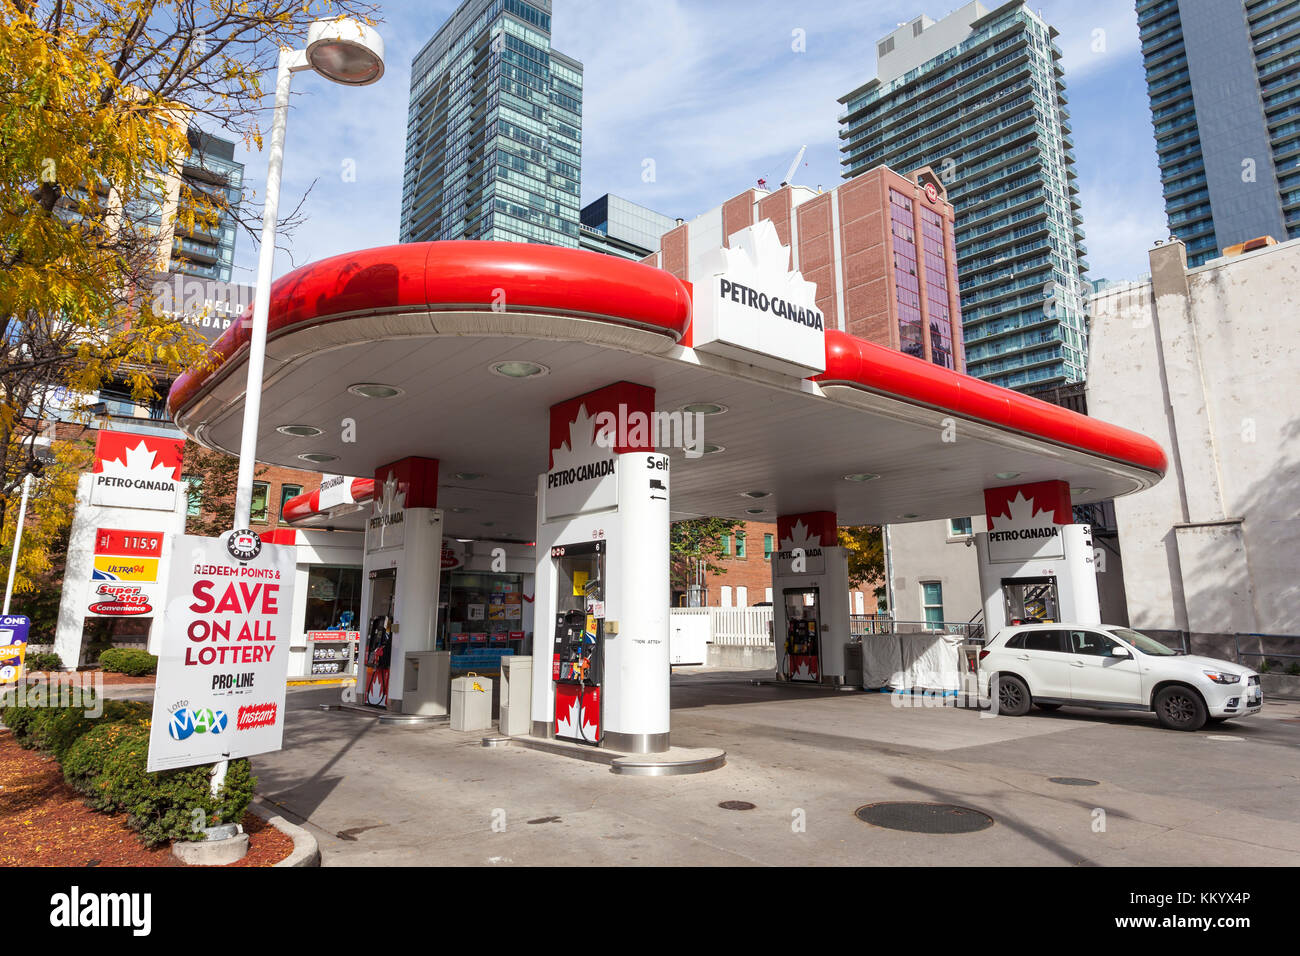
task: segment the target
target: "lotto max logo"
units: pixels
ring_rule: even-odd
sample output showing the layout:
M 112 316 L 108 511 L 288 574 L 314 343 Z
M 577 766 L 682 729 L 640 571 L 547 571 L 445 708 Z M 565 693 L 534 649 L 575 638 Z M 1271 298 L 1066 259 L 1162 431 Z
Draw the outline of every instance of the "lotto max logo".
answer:
M 228 720 L 225 711 L 206 709 L 192 710 L 184 706 L 173 713 L 168 724 L 169 735 L 176 740 L 184 740 L 196 733 L 220 733 L 226 728 Z

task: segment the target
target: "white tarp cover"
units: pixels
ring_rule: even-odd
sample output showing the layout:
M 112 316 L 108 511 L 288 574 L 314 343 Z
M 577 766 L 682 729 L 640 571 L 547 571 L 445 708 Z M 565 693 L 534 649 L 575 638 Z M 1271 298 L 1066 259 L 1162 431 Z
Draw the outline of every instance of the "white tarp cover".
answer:
M 863 673 L 863 689 L 878 689 L 892 685 L 895 678 L 903 669 L 902 658 L 898 635 L 893 634 L 865 635 L 862 641 Z
M 959 690 L 961 685 L 961 661 L 959 647 L 964 641 L 963 636 L 941 633 L 896 634 L 870 635 L 863 638 L 863 687 L 868 690 L 881 688 L 927 690 Z

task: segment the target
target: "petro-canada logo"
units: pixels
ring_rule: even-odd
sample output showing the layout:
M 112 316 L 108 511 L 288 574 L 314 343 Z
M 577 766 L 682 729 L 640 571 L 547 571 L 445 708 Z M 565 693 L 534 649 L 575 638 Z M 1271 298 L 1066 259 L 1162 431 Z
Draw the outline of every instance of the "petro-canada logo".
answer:
M 259 535 L 250 529 L 243 529 L 231 532 L 226 543 L 228 553 L 237 560 L 243 562 L 251 561 L 259 555 L 262 548 L 262 543 Z

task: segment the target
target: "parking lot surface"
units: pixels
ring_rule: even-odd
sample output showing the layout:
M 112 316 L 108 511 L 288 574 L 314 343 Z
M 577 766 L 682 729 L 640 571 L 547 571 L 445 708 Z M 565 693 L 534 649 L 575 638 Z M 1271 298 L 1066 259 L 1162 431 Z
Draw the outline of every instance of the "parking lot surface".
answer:
M 614 775 L 607 767 L 516 747 L 483 748 L 482 733 L 457 733 L 444 726 L 386 726 L 367 716 L 319 707 L 339 700 L 339 688 L 291 690 L 284 750 L 253 759 L 262 798 L 318 837 L 325 865 L 536 865 L 572 863 L 641 865 L 1244 865 L 1300 865 L 1300 747 L 1300 703 L 1268 701 L 1261 715 L 1188 734 L 1162 730 L 1151 715 L 1067 709 L 1018 718 L 982 716 L 975 710 L 935 707 L 882 694 L 751 683 L 766 674 L 690 669 L 673 674 L 672 736 L 675 746 L 725 748 L 728 762 L 721 770 L 690 776 L 647 778 Z M 854 816 L 863 805 L 891 801 L 945 802 L 989 814 L 994 825 L 964 834 L 914 833 L 873 826 Z M 723 809 L 724 802 L 752 804 L 752 809 Z M 1066 785 L 1050 777 L 1096 782 Z

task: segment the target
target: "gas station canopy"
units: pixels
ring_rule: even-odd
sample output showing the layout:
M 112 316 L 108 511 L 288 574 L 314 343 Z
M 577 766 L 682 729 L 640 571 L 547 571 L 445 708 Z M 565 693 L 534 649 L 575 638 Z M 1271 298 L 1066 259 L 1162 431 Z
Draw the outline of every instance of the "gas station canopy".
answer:
M 449 536 L 531 541 L 536 534 L 536 478 L 548 469 L 549 408 L 617 380 L 653 387 L 659 413 L 715 405 L 703 419 L 704 455 L 694 458 L 672 447 L 671 517 L 718 516 L 774 522 L 777 515 L 831 510 L 841 525 L 894 523 L 983 513 L 985 487 L 1053 479 L 1068 481 L 1074 505 L 1141 491 L 1161 479 L 1167 464 L 1161 448 L 1149 438 L 833 330 L 825 331 L 825 372 L 805 380 L 692 348 L 692 288 L 669 273 L 649 266 L 578 250 L 517 243 L 453 241 L 388 246 L 332 257 L 287 273 L 272 288 L 258 460 L 276 465 L 370 477 L 378 467 L 414 455 L 439 460 L 438 500 Z M 250 323 L 248 313 L 213 346 L 213 363 L 187 371 L 171 389 L 168 406 L 181 428 L 199 442 L 234 455 L 239 450 Z

